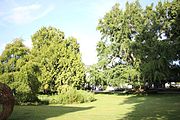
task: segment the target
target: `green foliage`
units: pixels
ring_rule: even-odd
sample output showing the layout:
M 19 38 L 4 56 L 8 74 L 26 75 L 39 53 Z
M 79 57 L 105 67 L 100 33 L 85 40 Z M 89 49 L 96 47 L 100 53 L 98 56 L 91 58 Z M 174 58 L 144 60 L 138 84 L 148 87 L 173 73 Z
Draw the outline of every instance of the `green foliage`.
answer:
M 0 58 L 1 62 L 1 71 L 0 73 L 5 73 L 17 71 L 20 71 L 20 68 L 24 65 L 27 60 L 27 54 L 29 53 L 29 49 L 24 46 L 21 39 L 16 39 L 12 42 L 14 43 L 7 44 L 4 51 L 3 52 Z
M 144 9 L 142 9 L 138 1 L 131 3 L 127 3 L 124 10 L 119 9 L 119 4 L 115 4 L 112 9 L 112 10 L 107 13 L 106 14 L 103 19 L 100 19 L 97 29 L 99 30 L 102 36 L 102 40 L 98 42 L 97 47 L 98 56 L 99 60 L 98 64 L 99 70 L 105 73 L 111 75 L 110 80 L 116 79 L 115 81 L 123 80 L 124 76 L 127 80 L 127 73 L 132 83 L 138 83 L 139 85 L 147 81 L 151 82 L 156 81 L 162 81 L 168 79 L 170 74 L 170 68 L 172 61 L 180 60 L 179 53 L 179 49 L 180 45 L 179 43 L 180 39 L 179 34 L 179 25 L 180 17 L 179 19 L 180 4 L 178 0 L 174 0 L 171 2 L 159 2 L 157 6 L 153 7 L 153 5 L 148 6 Z M 117 72 L 119 77 L 116 77 Z M 124 70 L 120 71 L 122 67 Z
M 84 66 L 81 60 L 81 57 L 79 49 L 79 44 L 78 44 L 76 39 L 72 37 L 65 39 L 64 37 L 64 33 L 62 32 L 58 29 L 51 27 L 45 28 L 47 27 L 43 27 L 32 36 L 33 47 L 32 52 L 33 61 L 34 61 L 39 64 L 39 68 L 40 66 L 41 73 L 39 76 L 39 78 L 41 82 L 41 90 L 57 91 L 58 87 L 62 85 L 70 85 L 74 87 L 81 88 L 85 80 L 84 77 L 85 75 L 84 70 Z
M 31 94 L 33 93 L 25 92 L 18 92 L 15 97 L 16 97 L 16 104 L 21 105 L 27 105 L 24 103 L 28 103 L 31 104 L 29 103 L 39 102 L 39 100 L 37 96 L 38 95 Z
M 101 84 L 102 85 L 106 85 L 107 83 L 106 77 L 103 75 L 105 75 L 103 70 L 102 72 L 98 67 L 97 65 L 93 65 L 91 66 L 90 67 L 86 69 L 87 78 L 86 78 L 88 83 L 95 85 L 97 85 Z
M 15 93 L 16 97 L 18 103 L 28 102 L 32 102 L 38 100 L 36 95 L 39 91 L 39 87 L 41 86 L 41 90 L 46 90 L 52 92 L 57 91 L 61 85 L 69 85 L 76 88 L 80 89 L 85 82 L 85 78 L 84 65 L 81 60 L 81 57 L 79 49 L 79 45 L 76 39 L 72 37 L 65 39 L 64 37 L 64 33 L 57 29 L 52 27 L 43 27 L 32 36 L 33 47 L 31 51 L 24 46 L 21 39 L 17 39 L 12 43 L 8 44 L 0 57 L 0 81 L 7 84 L 12 88 Z
M 163 3 L 159 2 L 157 6 L 153 10 L 153 6 L 147 6 L 145 10 L 143 11 L 145 12 L 144 16 L 145 20 L 142 20 L 144 27 L 142 27 L 142 32 L 138 35 L 136 37 L 136 41 L 132 47 L 133 51 L 134 50 L 135 57 L 141 60 L 140 68 L 142 77 L 147 81 L 163 81 L 169 78 L 170 76 L 170 70 L 173 61 L 179 60 L 178 49 L 179 45 L 177 41 L 179 41 L 179 35 L 173 33 L 177 33 L 178 30 L 179 32 L 179 26 L 177 23 L 179 20 L 179 14 L 180 6 L 178 1 L 175 0 L 171 2 L 165 2 Z M 177 24 L 177 26 L 174 25 Z
M 105 75 L 110 83 L 115 85 L 122 84 L 126 82 L 130 82 L 129 78 L 134 81 L 139 81 L 139 71 L 138 67 L 139 65 L 139 61 L 135 59 L 133 52 L 131 49 L 131 46 L 134 40 L 134 36 L 140 31 L 141 21 L 137 18 L 141 17 L 141 14 L 142 10 L 138 2 L 137 2 L 130 4 L 126 3 L 126 9 L 123 11 L 119 9 L 119 4 L 115 4 L 110 12 L 107 13 L 104 17 L 104 18 L 99 20 L 99 23 L 97 28 L 100 32 L 102 35 L 102 39 L 97 45 L 98 59 L 99 57 L 98 67 L 99 65 L 100 69 L 104 71 Z
M 87 78 L 87 80 L 90 84 L 99 85 L 109 85 L 118 86 L 122 86 L 126 83 L 130 83 L 130 81 L 132 85 L 133 84 L 132 80 L 137 81 L 138 81 L 137 75 L 139 74 L 136 70 L 131 67 L 126 67 L 128 66 L 121 64 L 123 65 L 117 65 L 113 67 L 108 67 L 105 69 L 104 70 L 100 67 L 98 65 L 94 65 L 87 69 L 87 74 L 89 74 Z
M 37 94 L 39 87 L 39 82 L 36 75 L 38 72 L 38 70 L 37 65 L 33 64 L 29 59 L 29 53 L 30 55 L 29 49 L 24 46 L 21 39 L 17 39 L 12 43 L 7 45 L 0 58 L 1 68 L 0 77 L 0 81 L 4 83 L 5 83 L 11 87 L 15 93 L 16 100 L 18 103 L 23 102 L 32 102 L 37 100 L 36 94 Z
M 63 85 L 59 87 L 58 90 L 59 94 L 57 95 L 49 96 L 45 95 L 41 95 L 39 96 L 40 100 L 44 101 L 48 101 L 51 104 L 65 104 L 80 103 L 91 102 L 95 100 L 93 93 L 87 92 L 82 90 L 78 90 L 70 86 L 66 85 Z

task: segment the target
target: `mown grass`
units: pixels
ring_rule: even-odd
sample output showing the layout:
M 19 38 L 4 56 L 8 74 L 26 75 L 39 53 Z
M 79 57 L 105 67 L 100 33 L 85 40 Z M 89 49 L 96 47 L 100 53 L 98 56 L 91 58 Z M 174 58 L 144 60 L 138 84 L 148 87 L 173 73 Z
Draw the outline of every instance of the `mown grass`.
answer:
M 10 118 L 10 120 L 157 120 L 176 120 L 180 119 L 180 94 L 161 94 L 144 96 L 126 95 L 104 95 L 100 94 L 95 96 L 97 100 L 95 102 L 79 104 L 65 105 L 52 105 L 30 106 L 15 106 L 14 111 Z

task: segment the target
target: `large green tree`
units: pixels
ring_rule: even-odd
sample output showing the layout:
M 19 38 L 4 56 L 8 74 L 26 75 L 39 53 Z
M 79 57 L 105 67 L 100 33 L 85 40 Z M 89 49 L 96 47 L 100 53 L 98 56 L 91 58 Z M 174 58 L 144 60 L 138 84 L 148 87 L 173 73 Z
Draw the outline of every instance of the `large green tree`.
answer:
M 36 94 L 37 94 L 39 87 L 39 82 L 37 78 L 38 71 L 38 67 L 36 64 L 32 63 L 30 59 L 29 58 L 30 51 L 27 47 L 26 48 L 22 42 L 22 39 L 16 39 L 11 43 L 7 44 L 4 51 L 3 52 L 0 57 L 0 81 L 9 85 L 14 91 L 18 102 L 24 102 L 37 100 Z
M 141 23 L 140 19 L 142 10 L 138 2 L 136 2 L 132 4 L 126 4 L 126 8 L 124 11 L 120 9 L 119 8 L 119 4 L 115 4 L 110 12 L 107 13 L 104 17 L 104 18 L 99 20 L 99 23 L 97 28 L 100 32 L 102 35 L 102 40 L 98 42 L 97 48 L 98 56 L 100 65 L 104 70 L 109 69 L 109 72 L 113 75 L 111 75 L 110 79 L 116 79 L 114 80 L 118 82 L 118 80 L 120 84 L 123 79 L 126 82 L 131 79 L 135 81 L 139 81 L 139 71 L 138 67 L 139 65 L 139 61 L 135 59 L 133 52 L 131 49 L 131 45 L 134 40 L 134 36 L 141 30 Z M 118 71 L 118 76 L 117 74 Z
M 132 50 L 134 50 L 134 52 L 135 56 L 141 60 L 140 68 L 141 70 L 141 74 L 144 80 L 150 82 L 156 82 L 161 83 L 166 82 L 166 80 L 170 78 L 170 73 L 173 60 L 174 61 L 180 60 L 179 59 L 179 49 L 180 45 L 179 42 L 180 40 L 178 32 L 179 32 L 179 28 L 180 2 L 175 0 L 171 2 L 163 2 L 165 3 L 159 2 L 153 9 L 153 5 L 149 6 L 148 5 L 144 11 L 144 13 L 143 28 L 141 33 L 136 36 L 136 40 L 132 46 Z
M 56 90 L 62 85 L 72 85 L 70 86 L 81 88 L 84 83 L 84 77 L 85 75 L 84 70 L 84 66 L 81 60 L 81 56 L 79 48 L 79 44 L 78 44 L 76 39 L 72 37 L 65 39 L 64 33 L 60 31 L 60 30 L 53 27 L 43 27 L 35 33 L 32 37 L 33 46 L 32 51 L 32 57 L 34 62 L 38 63 L 41 71 L 39 78 L 42 84 L 42 90 L 58 91 Z
M 97 49 L 99 61 L 98 63 L 102 70 L 106 70 L 109 69 L 117 71 L 116 67 L 118 69 L 122 68 L 126 68 L 120 72 L 118 80 L 122 80 L 121 77 L 123 76 L 124 72 L 129 74 L 129 76 L 126 75 L 126 79 L 130 79 L 131 82 L 141 84 L 139 83 L 152 82 L 157 82 L 167 80 L 170 74 L 169 73 L 170 67 L 173 61 L 179 60 L 179 21 L 179 17 L 180 5 L 178 0 L 175 0 L 171 2 L 160 2 L 153 8 L 153 4 L 142 9 L 138 1 L 131 3 L 126 3 L 126 6 L 124 10 L 119 9 L 119 4 L 115 4 L 110 12 L 106 13 L 103 19 L 100 19 L 97 29 L 101 32 L 102 38 L 97 45 Z M 116 72 L 112 72 L 112 74 L 116 74 Z M 117 77 L 111 77 L 112 79 Z M 123 66 L 119 68 L 118 66 Z

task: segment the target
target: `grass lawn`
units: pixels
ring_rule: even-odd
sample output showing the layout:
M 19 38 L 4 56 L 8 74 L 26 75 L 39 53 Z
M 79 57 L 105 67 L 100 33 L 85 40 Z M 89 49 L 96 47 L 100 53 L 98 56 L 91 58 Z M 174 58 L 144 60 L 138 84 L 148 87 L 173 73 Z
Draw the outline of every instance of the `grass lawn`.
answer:
M 165 94 L 161 94 L 144 96 L 124 95 L 104 95 L 100 94 L 95 96 L 97 100 L 95 102 L 89 103 L 80 104 L 66 105 L 53 105 L 31 106 L 15 106 L 14 111 L 10 118 L 10 120 L 157 120 L 180 120 L 180 94 Z

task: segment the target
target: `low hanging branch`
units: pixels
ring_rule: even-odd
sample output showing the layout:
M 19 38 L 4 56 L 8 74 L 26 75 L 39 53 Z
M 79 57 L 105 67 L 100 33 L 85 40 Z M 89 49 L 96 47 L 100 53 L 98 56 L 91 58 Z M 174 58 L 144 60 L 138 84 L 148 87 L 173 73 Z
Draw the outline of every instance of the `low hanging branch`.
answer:
M 0 111 L 0 120 L 7 120 L 8 118 L 11 114 L 12 113 L 15 102 L 15 100 L 12 92 L 10 88 L 6 85 L 0 82 L 0 104 L 2 104 L 2 111 Z

